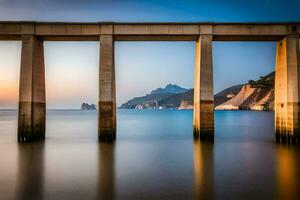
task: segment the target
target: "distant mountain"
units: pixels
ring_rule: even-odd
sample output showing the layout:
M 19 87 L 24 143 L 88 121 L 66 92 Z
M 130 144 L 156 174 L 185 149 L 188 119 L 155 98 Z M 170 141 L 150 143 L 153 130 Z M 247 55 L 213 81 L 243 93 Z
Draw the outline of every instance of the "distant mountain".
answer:
M 275 71 L 265 76 L 261 76 L 257 81 L 250 80 L 245 84 L 241 84 L 230 87 L 216 94 L 214 98 L 215 109 L 220 110 L 234 110 L 238 109 L 257 110 L 272 110 L 274 102 L 274 89 Z M 194 89 L 186 89 L 176 85 L 169 84 L 164 88 L 159 88 L 151 91 L 151 93 L 141 97 L 134 98 L 123 104 L 120 108 L 139 109 L 161 109 L 165 108 L 180 109 L 193 109 L 193 99 Z
M 166 87 L 162 88 L 158 88 L 154 90 L 151 91 L 150 94 L 140 97 L 136 97 L 121 105 L 120 108 L 124 108 L 133 109 L 137 107 L 137 106 L 140 108 L 155 108 L 159 106 L 159 101 L 160 101 L 167 98 L 177 94 L 180 94 L 185 92 L 189 90 L 174 84 L 168 84 Z
M 169 84 L 164 87 L 166 88 L 158 88 L 150 92 L 152 93 L 149 94 L 166 94 L 168 93 L 173 94 L 177 94 L 182 93 L 188 91 L 188 89 L 186 89 L 174 84 Z

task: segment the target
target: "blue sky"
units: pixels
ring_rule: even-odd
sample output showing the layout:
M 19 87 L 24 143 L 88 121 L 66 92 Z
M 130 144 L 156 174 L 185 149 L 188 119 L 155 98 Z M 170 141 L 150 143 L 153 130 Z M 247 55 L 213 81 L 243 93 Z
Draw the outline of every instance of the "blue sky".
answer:
M 300 21 L 300 3 L 296 1 L 279 1 L 275 0 L 261 1 L 254 0 L 250 1 L 180 1 L 176 0 L 168 1 L 157 0 L 151 1 L 100 1 L 88 0 L 84 1 L 50 0 L 39 1 L 35 0 L 0 0 L 0 21 L 85 21 L 96 22 L 100 21 L 135 22 L 290 22 Z M 175 83 L 188 88 L 193 87 L 193 72 L 194 68 L 195 46 L 194 42 L 116 42 L 116 50 L 117 98 L 118 105 L 133 97 L 143 95 L 158 87 L 162 87 L 168 83 Z M 78 108 L 82 102 L 96 103 L 98 96 L 98 80 L 99 42 L 45 42 L 45 51 L 47 102 L 48 108 Z M 250 79 L 256 79 L 260 76 L 270 72 L 274 69 L 276 45 L 274 42 L 213 42 L 214 88 L 215 93 L 232 85 L 246 82 Z M 0 84 L 4 89 L 0 89 L 0 108 L 16 107 L 20 53 L 20 42 L 0 42 Z M 10 96 L 10 99 L 5 99 L 4 96 Z M 13 88 L 8 85 L 14 85 Z
M 22 20 L 55 21 L 147 21 L 191 21 L 195 22 L 204 21 L 227 22 L 265 22 L 274 21 L 272 22 L 287 21 L 300 21 L 299 10 L 299 1 L 295 0 L 228 0 L 152 0 L 145 1 L 141 0 L 109 0 L 107 1 L 95 0 L 7 0 L 0 0 L 0 19 L 5 20 Z

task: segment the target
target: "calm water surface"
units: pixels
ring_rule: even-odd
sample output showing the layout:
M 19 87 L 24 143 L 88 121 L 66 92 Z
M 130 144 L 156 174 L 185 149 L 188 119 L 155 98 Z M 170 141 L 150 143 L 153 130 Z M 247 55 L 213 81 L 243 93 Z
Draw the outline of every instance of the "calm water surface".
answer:
M 298 146 L 276 145 L 273 141 L 273 112 L 227 111 L 216 111 L 215 116 L 215 144 L 201 143 L 192 139 L 192 111 L 160 110 L 118 110 L 118 120 L 117 141 L 113 144 L 97 143 L 97 112 L 67 111 L 48 111 L 46 141 L 28 144 L 18 144 L 16 140 L 17 122 L 16 112 L 10 111 L 0 111 L 0 199 L 62 199 L 182 199 L 296 199 L 300 197 L 300 150 Z

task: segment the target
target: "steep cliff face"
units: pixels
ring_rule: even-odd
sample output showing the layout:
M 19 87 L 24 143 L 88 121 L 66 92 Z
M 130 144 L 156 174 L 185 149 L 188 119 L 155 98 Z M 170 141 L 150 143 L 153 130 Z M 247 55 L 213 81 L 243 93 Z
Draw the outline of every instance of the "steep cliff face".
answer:
M 214 95 L 214 103 L 215 105 L 219 105 L 223 103 L 224 103 L 229 100 L 237 94 L 238 94 L 241 89 L 242 89 L 243 85 L 244 84 L 238 84 L 240 85 L 236 85 L 228 88 Z
M 256 81 L 250 80 L 248 84 L 244 84 L 240 90 L 237 94 L 232 94 L 227 101 L 215 106 L 215 110 L 238 110 L 236 109 L 245 110 L 274 110 L 274 83 L 275 73 L 273 72 L 265 76 L 261 77 Z
M 180 110 L 186 110 L 193 109 L 193 101 L 191 100 L 182 100 L 179 107 L 177 108 Z
M 239 92 L 234 96 L 227 101 L 215 107 L 216 110 L 239 110 L 237 109 L 246 110 L 266 110 L 273 109 L 274 89 L 272 88 L 254 88 L 249 84 L 245 84 Z

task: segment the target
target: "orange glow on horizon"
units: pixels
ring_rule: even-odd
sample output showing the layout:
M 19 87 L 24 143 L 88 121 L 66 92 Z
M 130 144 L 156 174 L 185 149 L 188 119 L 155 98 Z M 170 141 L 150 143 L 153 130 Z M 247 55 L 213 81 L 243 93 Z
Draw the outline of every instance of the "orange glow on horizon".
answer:
M 19 78 L 20 69 L 21 55 L 21 45 L 22 47 L 21 41 L 1 41 L 0 44 L 0 109 L 17 109 L 18 100 Z
M 18 100 L 18 85 L 13 83 L 0 83 L 0 102 L 14 102 Z

